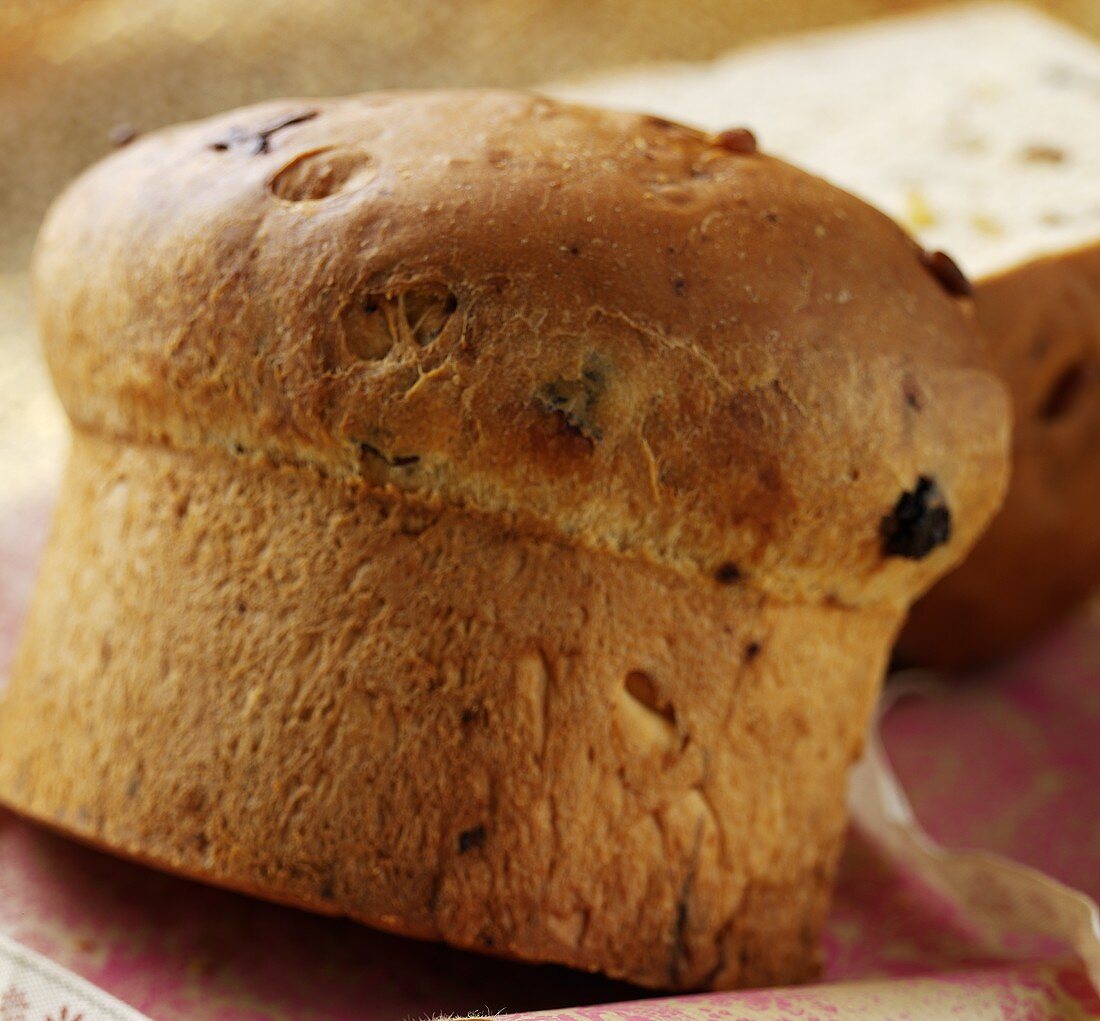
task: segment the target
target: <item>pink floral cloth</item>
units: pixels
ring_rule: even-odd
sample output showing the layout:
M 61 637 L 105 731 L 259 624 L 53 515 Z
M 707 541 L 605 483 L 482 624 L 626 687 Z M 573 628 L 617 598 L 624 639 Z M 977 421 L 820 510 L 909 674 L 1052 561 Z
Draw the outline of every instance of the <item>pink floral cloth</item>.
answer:
M 9 942 L 0 943 L 0 1021 L 130 1021 L 138 1015 L 104 1013 L 108 999 L 67 1002 L 54 991 L 33 1002 L 30 982 L 10 962 L 12 951 L 41 964 L 34 951 L 94 985 L 73 987 L 95 997 L 101 989 L 157 1021 L 203 1018 L 212 1021 L 387 1021 L 425 1015 L 544 1011 L 543 1017 L 571 1021 L 722 1021 L 740 1018 L 916 1018 L 949 1016 L 1027 1021 L 1100 1017 L 1100 1002 L 1084 967 L 1062 940 L 1026 928 L 991 935 L 981 913 L 971 916 L 880 842 L 853 828 L 841 865 L 837 895 L 826 934 L 825 984 L 801 989 L 659 999 L 625 985 L 562 969 L 510 963 L 375 933 L 349 922 L 320 918 L 171 877 L 92 851 L 0 812 L 0 932 Z M 936 839 L 948 846 L 979 846 L 1016 858 L 1095 897 L 1100 896 L 1100 621 L 1081 620 L 1004 669 L 942 686 L 934 694 L 900 700 L 884 719 L 881 737 L 917 815 Z M 46 528 L 47 505 L 42 501 L 0 514 L 0 678 L 5 671 Z M 997 912 L 1001 888 L 991 880 L 985 907 Z M 918 839 L 906 853 L 925 854 Z

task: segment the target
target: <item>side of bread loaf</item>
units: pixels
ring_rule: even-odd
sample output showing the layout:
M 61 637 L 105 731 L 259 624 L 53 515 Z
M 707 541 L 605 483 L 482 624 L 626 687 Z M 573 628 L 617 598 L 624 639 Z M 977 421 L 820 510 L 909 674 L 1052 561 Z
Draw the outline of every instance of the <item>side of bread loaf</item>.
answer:
M 838 606 L 786 606 L 732 587 L 698 585 L 665 567 L 584 548 L 527 527 L 248 456 L 174 451 L 78 434 L 40 584 L 0 724 L 0 789 L 6 803 L 85 840 L 174 871 L 410 935 L 533 960 L 551 960 L 667 988 L 784 983 L 812 977 L 844 820 L 844 775 L 858 751 L 899 614 L 888 609 L 857 614 Z

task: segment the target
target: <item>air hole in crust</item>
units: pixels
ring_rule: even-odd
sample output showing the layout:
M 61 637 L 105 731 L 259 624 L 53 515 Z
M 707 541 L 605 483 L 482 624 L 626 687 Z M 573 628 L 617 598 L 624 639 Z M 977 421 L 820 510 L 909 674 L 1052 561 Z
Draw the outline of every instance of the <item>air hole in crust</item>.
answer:
M 636 701 L 653 713 L 663 718 L 669 724 L 675 727 L 676 719 L 675 710 L 670 702 L 660 694 L 655 680 L 647 673 L 637 670 L 631 670 L 627 675 L 625 681 L 625 689 Z
M 281 169 L 270 181 L 269 188 L 276 197 L 288 202 L 318 201 L 362 186 L 373 178 L 376 172 L 372 166 L 370 156 L 362 151 L 351 149 L 322 148 L 301 154 Z
M 407 292 L 399 296 L 398 301 L 400 316 L 403 325 L 411 339 L 420 346 L 426 346 L 438 338 L 457 309 L 457 299 L 454 294 L 444 288 L 435 287 Z
M 349 354 L 357 360 L 379 360 L 385 357 L 393 347 L 394 337 L 381 299 L 374 295 L 345 309 L 341 319 L 345 343 Z
M 371 294 L 347 307 L 341 315 L 341 326 L 349 355 L 360 360 L 381 360 L 398 344 L 426 347 L 439 338 L 458 309 L 458 300 L 452 292 L 442 286 L 430 286 L 393 295 Z
M 1040 407 L 1039 416 L 1043 421 L 1050 421 L 1063 417 L 1074 408 L 1083 389 L 1086 378 L 1086 365 L 1081 362 L 1076 362 L 1068 367 L 1058 376 Z

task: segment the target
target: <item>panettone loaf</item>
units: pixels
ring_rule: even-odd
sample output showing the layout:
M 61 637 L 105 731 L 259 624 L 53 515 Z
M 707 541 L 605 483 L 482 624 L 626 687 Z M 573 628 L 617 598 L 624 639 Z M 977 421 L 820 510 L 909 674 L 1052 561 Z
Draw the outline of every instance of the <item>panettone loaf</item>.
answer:
M 653 67 L 563 86 L 566 97 L 658 112 L 715 128 L 741 118 L 757 126 L 769 150 L 806 166 L 895 216 L 929 248 L 946 248 L 975 279 L 977 310 L 999 372 L 1011 388 L 1016 414 L 1012 483 L 1003 510 L 968 559 L 918 602 L 898 644 L 904 660 L 939 666 L 973 665 L 1005 655 L 1061 620 L 1100 587 L 1100 274 L 1100 81 L 1100 46 L 1029 7 L 1013 3 L 950 4 L 934 11 L 772 42 L 732 54 L 711 64 Z
M 0 799 L 18 811 L 94 843 L 180 873 L 420 937 L 677 988 L 784 982 L 810 977 L 844 821 L 844 776 L 859 746 L 891 642 L 910 601 L 967 551 L 995 510 L 1005 485 L 1009 420 L 1004 386 L 985 370 L 962 279 L 946 256 L 924 253 L 883 215 L 824 182 L 759 153 L 746 130 L 710 136 L 657 118 L 602 112 L 509 92 L 441 92 L 269 103 L 138 139 L 87 173 L 58 200 L 40 236 L 35 269 L 43 344 L 74 431 L 73 450 L 31 614 L 0 716 Z

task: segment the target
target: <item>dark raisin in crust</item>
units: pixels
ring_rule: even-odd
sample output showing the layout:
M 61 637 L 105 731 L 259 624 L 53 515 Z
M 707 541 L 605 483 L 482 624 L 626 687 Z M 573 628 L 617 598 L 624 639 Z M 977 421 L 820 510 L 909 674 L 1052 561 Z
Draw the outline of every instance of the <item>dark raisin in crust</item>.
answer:
M 889 556 L 922 559 L 937 547 L 948 542 L 951 536 L 951 514 L 938 487 L 932 478 L 921 475 L 912 491 L 902 492 L 891 514 L 883 519 L 881 530 L 883 554 Z

